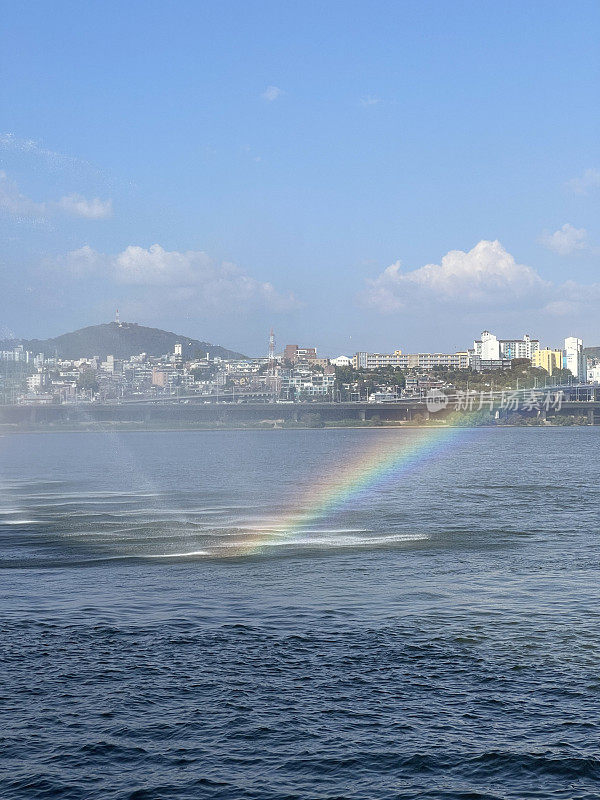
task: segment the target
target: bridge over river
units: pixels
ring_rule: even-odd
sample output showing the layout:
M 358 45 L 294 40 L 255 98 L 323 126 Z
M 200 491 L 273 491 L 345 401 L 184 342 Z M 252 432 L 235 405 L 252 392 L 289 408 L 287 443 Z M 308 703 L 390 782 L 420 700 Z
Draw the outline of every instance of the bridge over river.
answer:
M 352 421 L 417 422 L 435 418 L 456 421 L 455 414 L 468 415 L 490 413 L 496 418 L 514 415 L 551 419 L 557 414 L 568 414 L 586 417 L 589 424 L 600 424 L 600 386 L 580 385 L 567 387 L 498 392 L 458 392 L 448 395 L 431 393 L 427 396 L 383 402 L 256 402 L 230 401 L 225 397 L 207 399 L 196 395 L 111 403 L 49 404 L 8 405 L 0 406 L 0 426 L 21 427 L 35 427 L 49 425 L 65 425 L 126 423 L 164 427 L 223 423 L 229 425 L 274 421 L 307 423 Z

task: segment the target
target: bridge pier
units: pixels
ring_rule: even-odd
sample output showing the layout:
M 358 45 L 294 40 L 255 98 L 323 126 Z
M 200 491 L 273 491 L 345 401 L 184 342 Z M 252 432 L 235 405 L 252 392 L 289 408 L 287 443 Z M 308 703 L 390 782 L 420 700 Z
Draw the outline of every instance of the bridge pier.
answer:
M 588 423 L 590 425 L 595 425 L 595 411 L 593 407 L 588 409 L 587 413 Z

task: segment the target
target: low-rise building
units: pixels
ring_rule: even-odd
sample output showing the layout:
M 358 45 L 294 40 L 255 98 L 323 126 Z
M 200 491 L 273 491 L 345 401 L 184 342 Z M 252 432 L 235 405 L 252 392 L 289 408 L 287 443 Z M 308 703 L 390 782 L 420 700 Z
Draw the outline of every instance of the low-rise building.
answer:
M 478 356 L 471 356 L 470 361 L 470 365 L 471 369 L 478 372 L 501 369 L 511 369 L 513 359 L 485 359 L 485 360 Z
M 589 383 L 600 383 L 600 363 L 599 363 L 592 366 L 588 366 L 587 373 L 587 379 Z
M 306 368 L 299 367 L 291 370 L 284 370 L 281 377 L 281 392 L 285 399 L 296 399 L 305 397 L 309 398 L 311 397 L 332 395 L 335 387 L 335 373 L 326 371 L 322 372 L 314 372 Z
M 337 367 L 348 367 L 352 366 L 352 359 L 347 356 L 341 355 L 331 359 L 329 359 L 330 364 Z
M 0 351 L 0 361 L 3 361 L 19 363 L 28 363 L 33 360 L 33 353 L 24 349 L 23 345 L 18 345 L 12 350 L 8 350 Z
M 165 370 L 154 367 L 152 371 L 152 385 L 160 388 L 164 388 L 168 385 L 169 381 L 169 373 Z
M 40 370 L 36 373 L 28 377 L 27 378 L 27 387 L 30 392 L 39 392 L 48 382 L 47 378 L 47 374 Z
M 308 348 L 302 348 L 297 345 L 286 345 L 283 356 L 283 359 L 293 364 L 304 363 L 311 363 L 317 360 L 317 353 L 316 348 L 312 347 Z

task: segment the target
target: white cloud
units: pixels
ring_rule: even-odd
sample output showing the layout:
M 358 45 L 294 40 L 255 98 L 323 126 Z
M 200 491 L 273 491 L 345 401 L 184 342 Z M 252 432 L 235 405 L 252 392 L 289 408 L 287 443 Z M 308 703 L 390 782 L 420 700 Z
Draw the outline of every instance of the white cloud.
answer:
M 545 280 L 531 267 L 521 264 L 496 241 L 482 240 L 470 251 L 452 250 L 443 257 L 440 264 L 429 264 L 411 271 L 403 271 L 400 262 L 393 263 L 374 279 L 368 281 L 362 300 L 368 305 L 384 313 L 404 311 L 408 314 L 434 313 L 442 309 L 456 313 L 484 310 L 513 312 L 519 310 L 542 311 L 549 314 L 564 315 L 578 310 L 583 312 L 600 301 L 600 283 L 584 285 L 571 281 L 558 284 Z
M 292 293 L 279 293 L 271 283 L 258 281 L 235 264 L 228 262 L 217 262 L 203 251 L 168 251 L 159 245 L 155 244 L 148 248 L 131 245 L 116 255 L 106 255 L 95 251 L 88 246 L 70 252 L 53 266 L 68 270 L 72 275 L 79 276 L 104 273 L 116 283 L 160 290 L 162 296 L 172 302 L 182 302 L 197 303 L 199 307 L 217 309 L 230 308 L 233 314 L 244 310 L 245 305 L 262 306 L 275 311 L 285 311 L 297 307 L 298 302 Z
M 600 169 L 590 168 L 585 170 L 581 176 L 574 178 L 567 182 L 567 187 L 577 194 L 588 194 L 594 190 L 600 188 Z
M 5 172 L 0 171 L 0 211 L 19 218 L 44 219 L 59 213 L 91 219 L 103 219 L 112 215 L 112 200 L 103 201 L 98 198 L 88 200 L 81 195 L 75 194 L 63 197 L 57 201 L 35 201 L 21 193 L 17 184 L 8 177 Z
M 261 95 L 263 99 L 269 102 L 272 102 L 276 100 L 284 94 L 283 90 L 276 86 L 270 85 L 264 91 Z
M 71 194 L 60 199 L 57 204 L 60 209 L 66 213 L 89 219 L 104 219 L 113 215 L 112 202 L 110 199 L 105 201 L 95 198 L 88 200 L 80 194 Z
M 436 301 L 457 304 L 494 304 L 501 298 L 507 302 L 521 302 L 540 293 L 545 293 L 549 286 L 531 267 L 517 264 L 513 256 L 506 251 L 498 241 L 488 241 L 482 240 L 469 252 L 452 250 L 443 257 L 440 264 L 428 264 L 412 271 L 402 271 L 401 263 L 397 262 L 388 267 L 376 279 L 368 281 L 366 299 L 369 304 L 383 311 L 392 311 L 411 306 L 416 302 Z
M 561 228 L 552 233 L 544 232 L 540 238 L 540 243 L 549 249 L 561 255 L 568 255 L 578 250 L 584 250 L 588 248 L 587 236 L 587 232 L 585 228 L 578 229 L 569 223 L 565 223 Z
M 46 204 L 42 202 L 36 202 L 27 197 L 20 192 L 16 183 L 8 178 L 5 172 L 0 171 L 0 210 L 10 215 L 18 217 L 42 218 L 46 216 L 47 211 Z
M 361 97 L 360 102 L 361 106 L 365 107 L 365 108 L 374 106 L 379 104 L 383 101 L 378 96 L 372 95 Z
M 202 280 L 210 272 L 212 265 L 211 259 L 204 252 L 198 251 L 181 252 L 164 250 L 160 245 L 156 244 L 147 249 L 137 246 L 129 246 L 115 257 L 113 262 L 115 278 L 120 282 L 144 285 L 192 285 Z
M 100 272 L 106 272 L 111 268 L 105 256 L 97 252 L 87 245 L 68 253 L 51 266 L 57 267 L 70 273 L 75 277 L 85 277 Z

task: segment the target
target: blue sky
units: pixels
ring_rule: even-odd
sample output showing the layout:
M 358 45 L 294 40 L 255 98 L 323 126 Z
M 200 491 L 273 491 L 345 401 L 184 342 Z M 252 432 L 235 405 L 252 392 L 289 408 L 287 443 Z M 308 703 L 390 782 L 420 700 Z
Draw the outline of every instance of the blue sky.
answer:
M 530 332 L 553 346 L 572 333 L 600 346 L 600 5 L 596 2 L 244 2 L 27 3 L 5 7 L 0 44 L 0 220 L 2 285 L 0 327 L 22 336 L 48 336 L 110 319 L 118 305 L 123 319 L 173 330 L 261 355 L 273 324 L 280 347 L 289 342 L 315 346 L 326 356 L 367 350 L 453 350 L 465 348 L 486 327 L 504 337 Z

